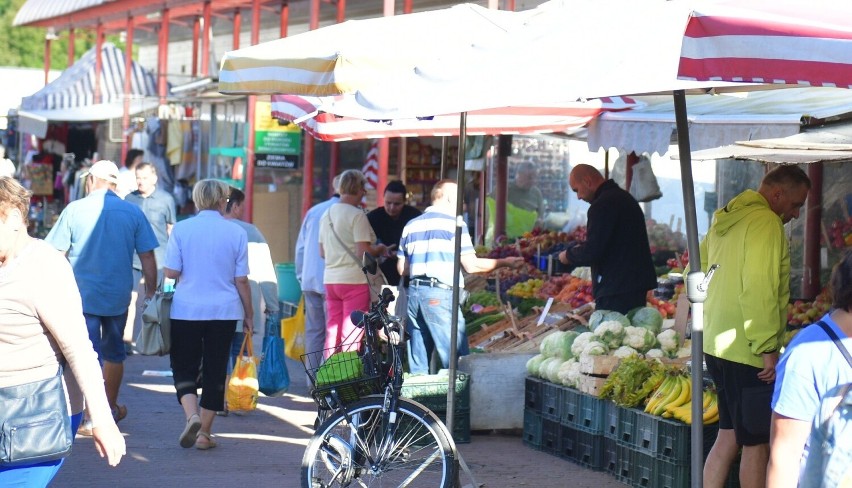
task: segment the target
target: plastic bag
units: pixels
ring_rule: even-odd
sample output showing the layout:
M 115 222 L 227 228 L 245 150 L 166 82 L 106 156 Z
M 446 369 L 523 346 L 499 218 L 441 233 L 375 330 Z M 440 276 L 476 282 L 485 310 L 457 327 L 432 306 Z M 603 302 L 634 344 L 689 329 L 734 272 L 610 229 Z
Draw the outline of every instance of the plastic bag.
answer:
M 162 356 L 170 353 L 170 309 L 173 296 L 173 292 L 164 292 L 159 289 L 142 313 L 142 326 L 136 340 L 136 349 L 143 355 L 153 355 Z
M 289 390 L 290 379 L 286 363 L 284 348 L 284 341 L 280 336 L 280 322 L 275 315 L 270 315 L 267 319 L 265 335 L 263 339 L 263 349 L 258 374 L 258 383 L 260 392 L 267 396 L 281 396 Z
M 226 399 L 229 410 L 236 411 L 250 411 L 255 409 L 257 405 L 259 386 L 257 372 L 257 359 L 253 353 L 251 334 L 246 334 L 239 355 L 236 359 L 231 377 L 227 386 Z
M 657 180 L 653 172 L 652 166 L 648 155 L 643 153 L 638 162 L 632 166 L 632 177 L 629 192 L 638 202 L 647 202 L 661 198 L 662 196 Z
M 292 317 L 281 319 L 281 335 L 285 342 L 285 352 L 287 356 L 295 360 L 300 360 L 301 356 L 305 353 L 305 329 L 304 306 L 304 296 L 300 300 L 295 315 Z

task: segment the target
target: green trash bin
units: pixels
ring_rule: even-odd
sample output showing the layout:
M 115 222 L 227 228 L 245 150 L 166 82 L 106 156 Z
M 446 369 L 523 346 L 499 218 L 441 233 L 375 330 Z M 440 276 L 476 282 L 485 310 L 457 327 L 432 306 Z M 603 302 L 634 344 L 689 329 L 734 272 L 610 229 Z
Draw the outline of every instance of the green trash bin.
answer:
M 294 304 L 298 304 L 302 294 L 299 282 L 296 278 L 294 263 L 277 263 L 275 267 L 277 277 L 279 294 L 279 301 L 288 302 Z

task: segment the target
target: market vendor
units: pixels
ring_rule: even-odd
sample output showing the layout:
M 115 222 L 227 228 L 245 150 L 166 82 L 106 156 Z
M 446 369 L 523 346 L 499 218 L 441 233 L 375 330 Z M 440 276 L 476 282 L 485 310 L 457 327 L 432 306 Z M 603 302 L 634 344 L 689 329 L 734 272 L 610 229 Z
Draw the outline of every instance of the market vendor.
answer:
M 448 368 L 450 359 L 452 314 L 456 313 L 458 318 L 456 339 L 458 356 L 468 354 L 468 344 L 461 307 L 452 310 L 453 281 L 457 198 L 457 184 L 452 180 L 445 179 L 437 182 L 431 193 L 432 204 L 422 215 L 411 220 L 404 227 L 397 252 L 399 275 L 410 276 L 406 328 L 409 335 L 408 354 L 409 373 L 424 374 L 429 372 L 429 362 L 433 352 L 437 351 L 442 368 Z M 484 273 L 503 266 L 520 267 L 525 261 L 520 257 L 510 257 L 495 259 L 477 257 L 466 224 L 461 222 L 460 264 L 467 273 Z M 464 288 L 464 278 L 458 275 L 459 288 Z
M 625 314 L 633 308 L 645 306 L 647 291 L 656 287 L 656 276 L 652 260 L 643 211 L 635 199 L 611 179 L 605 179 L 595 167 L 585 164 L 578 164 L 569 174 L 569 185 L 579 198 L 591 204 L 588 210 L 587 235 L 585 242 L 577 243 L 558 254 L 559 261 L 564 264 L 591 267 L 593 292 L 597 310 L 613 310 Z

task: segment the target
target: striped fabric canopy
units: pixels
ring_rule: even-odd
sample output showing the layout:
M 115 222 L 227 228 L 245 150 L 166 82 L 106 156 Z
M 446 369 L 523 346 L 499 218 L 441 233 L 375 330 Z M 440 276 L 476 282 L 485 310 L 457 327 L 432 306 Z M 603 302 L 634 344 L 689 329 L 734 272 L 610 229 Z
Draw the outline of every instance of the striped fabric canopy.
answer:
M 29 97 L 24 97 L 21 104 L 21 109 L 27 111 L 36 111 L 69 109 L 94 105 L 96 52 L 94 48 L 87 52 L 70 67 L 64 71 L 60 77 Z M 106 104 L 121 102 L 124 98 L 125 57 L 123 51 L 110 43 L 104 43 L 102 50 L 102 69 L 100 81 L 101 103 Z M 157 97 L 156 76 L 134 61 L 132 65 L 131 80 L 131 98 Z
M 678 72 L 679 78 L 689 80 L 715 80 L 780 84 L 790 84 L 852 88 L 852 3 L 847 1 L 825 0 L 727 0 L 719 3 L 698 4 L 690 16 L 683 41 Z
M 459 131 L 459 113 L 423 118 L 371 121 L 350 117 L 334 115 L 336 108 L 346 103 L 347 96 L 321 98 L 292 95 L 272 95 L 272 117 L 297 123 L 313 137 L 325 141 L 342 141 L 356 139 L 420 136 L 457 136 Z M 641 105 L 627 97 L 610 97 L 587 101 L 538 106 L 510 107 L 472 111 L 468 113 L 466 131 L 468 135 L 524 134 L 560 132 L 571 133 L 583 127 L 592 119 L 604 111 L 626 110 Z

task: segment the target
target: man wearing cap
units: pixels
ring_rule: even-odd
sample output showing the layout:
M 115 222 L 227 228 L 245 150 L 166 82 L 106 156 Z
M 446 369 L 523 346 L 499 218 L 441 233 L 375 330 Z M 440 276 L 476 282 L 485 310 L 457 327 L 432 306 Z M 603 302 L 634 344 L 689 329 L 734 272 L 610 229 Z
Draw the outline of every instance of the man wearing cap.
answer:
M 118 182 L 118 168 L 112 161 L 100 160 L 82 174 L 88 194 L 85 198 L 73 201 L 64 209 L 45 241 L 66 254 L 71 264 L 82 298 L 84 315 L 88 326 L 89 336 L 102 364 L 107 397 L 116 421 L 123 419 L 127 413 L 126 407 L 117 403 L 126 357 L 123 336 L 133 285 L 133 255 L 138 252 L 146 285 L 145 296 L 146 303 L 154 296 L 157 276 L 154 249 L 158 247 L 158 241 L 145 216 L 139 207 L 121 199 L 114 191 Z M 91 423 L 87 420 L 78 430 L 85 435 L 91 431 Z

